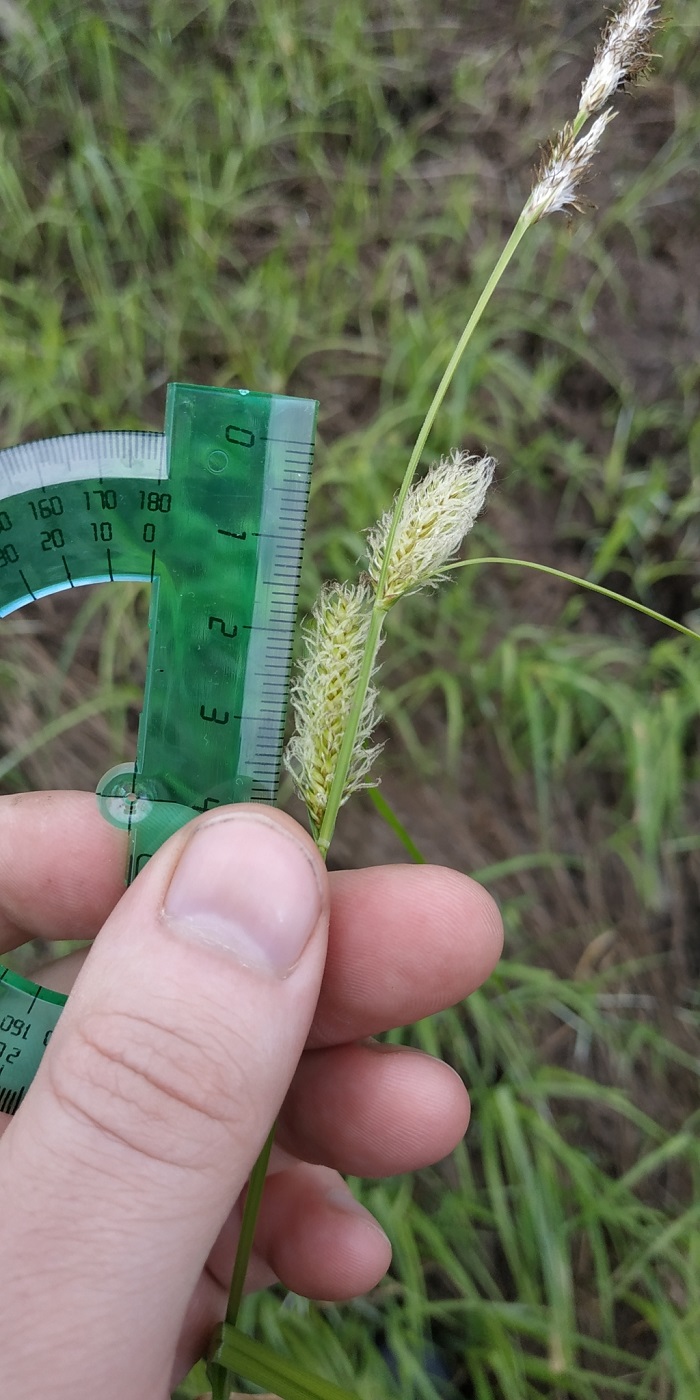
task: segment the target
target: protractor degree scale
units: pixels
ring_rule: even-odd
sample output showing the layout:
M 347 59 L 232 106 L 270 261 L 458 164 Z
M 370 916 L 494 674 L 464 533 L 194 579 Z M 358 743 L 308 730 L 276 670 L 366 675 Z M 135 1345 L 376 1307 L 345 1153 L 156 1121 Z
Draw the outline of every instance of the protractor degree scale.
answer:
M 167 837 L 200 812 L 237 801 L 274 802 L 277 793 L 317 410 L 315 401 L 180 384 L 168 388 L 165 434 L 133 432 L 90 433 L 32 443 L 0 452 L 0 618 L 44 595 L 90 583 L 142 580 L 152 583 L 149 653 L 135 764 L 109 770 L 97 788 L 103 815 L 129 832 L 128 884 Z M 0 966 L 0 1111 L 15 1112 L 34 1075 L 65 999 Z

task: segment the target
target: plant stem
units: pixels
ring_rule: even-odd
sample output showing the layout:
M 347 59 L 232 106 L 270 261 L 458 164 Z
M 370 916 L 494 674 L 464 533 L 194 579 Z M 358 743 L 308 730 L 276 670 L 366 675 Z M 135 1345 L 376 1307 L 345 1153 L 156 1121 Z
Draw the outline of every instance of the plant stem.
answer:
M 316 842 L 324 861 L 327 854 L 344 791 L 366 695 L 373 671 L 387 609 L 376 600 L 373 607 L 361 667 L 334 772 L 327 804 Z
M 263 1192 L 266 1173 L 274 1138 L 276 1125 L 272 1126 L 265 1144 L 251 1172 L 242 1217 L 225 1319 L 226 1323 L 235 1326 L 241 1304 L 246 1275 L 253 1244 L 256 1223 Z M 232 1385 L 232 1376 L 226 1367 L 213 1365 L 208 1368 L 213 1400 L 228 1400 Z
M 384 591 L 393 542 L 406 498 L 412 483 L 433 424 L 464 353 L 490 301 L 531 222 L 526 209 L 521 214 L 482 291 L 445 369 L 421 426 L 396 499 L 378 582 L 362 664 L 335 769 L 323 820 L 316 839 L 320 851 L 325 859 L 332 837 L 344 793 L 366 695 L 373 673 L 386 613 L 394 600 L 385 600 Z
M 589 119 L 589 113 L 579 110 L 572 124 L 572 129 L 574 138 L 578 137 L 583 127 Z
M 392 521 L 386 544 L 382 566 L 377 585 L 377 601 L 381 603 L 394 538 L 406 497 L 411 486 L 425 446 L 435 420 L 458 366 L 489 303 L 531 222 L 523 210 L 480 295 L 442 376 L 426 414 L 414 445 L 395 504 Z

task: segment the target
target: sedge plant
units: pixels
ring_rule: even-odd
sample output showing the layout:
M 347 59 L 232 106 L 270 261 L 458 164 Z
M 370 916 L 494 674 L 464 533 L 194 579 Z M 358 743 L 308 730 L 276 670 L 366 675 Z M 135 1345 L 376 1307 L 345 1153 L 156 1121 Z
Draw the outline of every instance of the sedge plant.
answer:
M 373 738 L 379 719 L 378 693 L 375 681 L 387 614 L 402 597 L 442 583 L 451 569 L 481 563 L 518 564 L 556 574 L 669 623 L 651 609 L 595 584 L 528 561 L 491 558 L 456 561 L 455 557 L 485 503 L 496 465 L 491 456 L 474 456 L 457 449 L 417 477 L 430 433 L 457 369 L 490 302 L 525 236 L 547 215 L 584 209 L 581 190 L 614 112 L 612 98 L 646 72 L 652 59 L 650 43 L 661 22 L 659 0 L 627 0 L 608 22 L 582 90 L 576 115 L 556 135 L 543 155 L 523 209 L 474 306 L 430 402 L 393 505 L 367 533 L 367 567 L 356 582 L 328 582 L 321 591 L 304 634 L 304 652 L 291 688 L 296 727 L 284 759 L 307 811 L 312 835 L 325 860 L 331 843 L 340 807 L 356 791 L 371 784 L 371 771 L 381 747 Z M 213 1341 L 208 1368 L 213 1400 L 228 1400 L 234 1371 L 259 1385 L 272 1386 L 282 1400 L 353 1400 L 344 1391 L 297 1368 L 238 1331 L 236 1326 L 274 1129 L 250 1178 L 226 1318 Z M 670 622 L 677 630 L 697 636 L 681 624 Z

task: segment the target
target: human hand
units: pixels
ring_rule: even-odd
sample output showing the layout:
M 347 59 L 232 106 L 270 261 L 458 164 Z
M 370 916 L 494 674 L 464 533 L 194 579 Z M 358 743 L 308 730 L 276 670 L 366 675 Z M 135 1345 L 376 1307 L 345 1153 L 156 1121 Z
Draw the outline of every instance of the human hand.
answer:
M 310 838 L 289 817 L 268 808 L 237 806 L 200 818 L 170 839 L 124 892 L 125 836 L 100 819 L 93 796 L 77 792 L 0 798 L 0 952 L 34 937 L 90 938 L 101 929 L 93 949 L 54 965 L 52 985 L 72 992 L 27 1098 L 0 1142 L 0 1251 L 3 1400 L 50 1394 L 53 1400 L 163 1400 L 199 1357 L 224 1310 L 238 1232 L 240 1194 L 275 1117 L 280 1123 L 257 1229 L 248 1286 L 257 1288 L 278 1280 L 297 1293 L 330 1300 L 353 1297 L 375 1285 L 390 1263 L 390 1244 L 370 1215 L 357 1205 L 338 1172 L 376 1177 L 415 1169 L 446 1155 L 466 1131 L 469 1100 L 460 1079 L 450 1068 L 416 1051 L 366 1043 L 366 1038 L 461 1000 L 490 973 L 501 949 L 500 919 L 491 898 L 472 880 L 439 867 L 383 867 L 328 875 Z

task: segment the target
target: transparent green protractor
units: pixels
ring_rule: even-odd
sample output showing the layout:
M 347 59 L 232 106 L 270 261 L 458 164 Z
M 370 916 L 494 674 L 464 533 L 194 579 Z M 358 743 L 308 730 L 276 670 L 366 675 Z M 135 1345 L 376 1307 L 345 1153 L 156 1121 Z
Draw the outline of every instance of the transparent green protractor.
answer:
M 27 444 L 0 452 L 0 617 L 44 595 L 90 583 L 141 580 L 151 581 L 150 644 L 135 764 L 109 770 L 98 786 L 98 801 L 106 818 L 129 831 L 128 884 L 167 838 L 198 813 L 235 801 L 274 802 L 277 792 L 317 409 L 313 400 L 180 384 L 168 388 L 165 434 L 129 432 L 83 434 Z M 37 1069 L 66 998 L 0 966 L 0 1111 L 15 1112 Z

